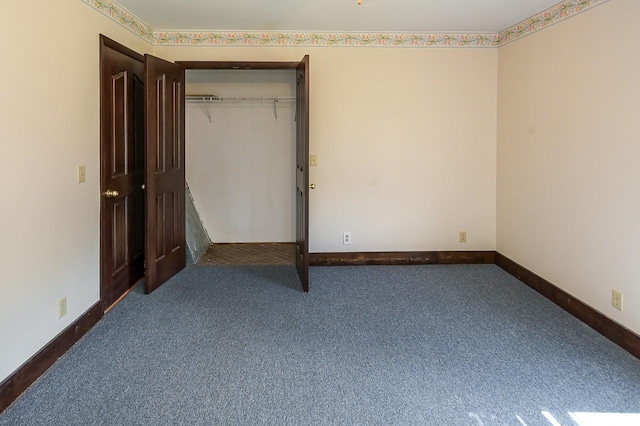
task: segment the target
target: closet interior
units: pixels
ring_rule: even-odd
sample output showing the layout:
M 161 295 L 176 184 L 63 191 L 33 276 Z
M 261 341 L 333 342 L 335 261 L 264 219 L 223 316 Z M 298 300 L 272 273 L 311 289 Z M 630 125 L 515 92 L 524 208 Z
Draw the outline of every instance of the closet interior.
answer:
M 295 145 L 295 97 L 296 93 L 295 70 L 197 70 L 186 70 L 185 136 L 186 140 L 186 175 L 194 206 L 201 223 L 212 244 L 206 251 L 192 260 L 200 264 L 293 264 L 295 259 L 295 172 L 296 168 Z

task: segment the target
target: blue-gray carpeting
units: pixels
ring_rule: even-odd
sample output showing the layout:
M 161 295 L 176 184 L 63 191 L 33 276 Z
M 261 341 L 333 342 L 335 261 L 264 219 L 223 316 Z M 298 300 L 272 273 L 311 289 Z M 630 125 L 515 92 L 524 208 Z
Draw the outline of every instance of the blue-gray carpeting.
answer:
M 148 297 L 134 290 L 0 416 L 0 425 L 520 425 L 581 424 L 571 418 L 572 413 L 640 413 L 640 362 L 494 265 L 338 267 L 311 268 L 311 293 L 301 293 L 293 266 L 190 266 Z

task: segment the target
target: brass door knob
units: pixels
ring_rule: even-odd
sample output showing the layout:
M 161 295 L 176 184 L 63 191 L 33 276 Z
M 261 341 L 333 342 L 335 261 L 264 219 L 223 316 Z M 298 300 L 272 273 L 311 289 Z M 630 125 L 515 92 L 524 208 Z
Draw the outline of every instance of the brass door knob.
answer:
M 103 193 L 103 195 L 107 198 L 115 198 L 119 196 L 119 192 L 116 190 L 108 190 Z
M 316 185 L 312 183 L 312 184 L 309 185 L 309 188 L 312 189 L 316 189 Z

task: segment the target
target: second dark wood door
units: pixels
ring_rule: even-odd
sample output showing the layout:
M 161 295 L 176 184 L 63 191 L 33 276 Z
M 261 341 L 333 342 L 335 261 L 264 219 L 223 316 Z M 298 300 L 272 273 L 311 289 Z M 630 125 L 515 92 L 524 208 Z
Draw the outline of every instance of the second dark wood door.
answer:
M 296 268 L 304 291 L 309 292 L 309 249 L 308 245 L 309 235 L 309 173 L 308 169 L 309 163 L 309 57 L 307 54 L 297 66 L 296 74 L 296 191 Z
M 145 59 L 146 121 L 146 240 L 145 248 L 146 256 L 146 267 L 145 290 L 149 294 L 184 267 L 186 263 L 185 238 L 185 159 L 184 110 L 185 98 L 184 94 L 185 72 L 183 67 L 146 54 Z

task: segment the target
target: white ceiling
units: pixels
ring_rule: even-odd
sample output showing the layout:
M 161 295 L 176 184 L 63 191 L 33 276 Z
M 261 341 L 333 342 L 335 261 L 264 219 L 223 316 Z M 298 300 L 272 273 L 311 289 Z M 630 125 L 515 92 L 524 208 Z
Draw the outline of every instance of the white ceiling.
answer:
M 436 33 L 441 32 L 496 33 L 507 28 L 556 4 L 560 0 L 363 0 L 359 7 L 356 0 L 116 0 L 120 4 L 156 30 L 235 31 L 378 32 Z

